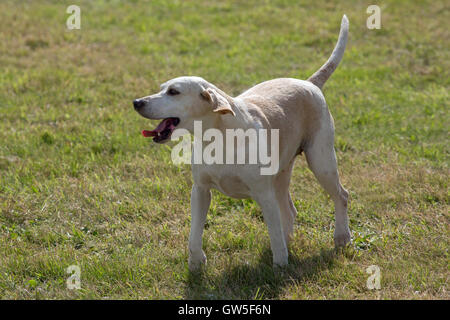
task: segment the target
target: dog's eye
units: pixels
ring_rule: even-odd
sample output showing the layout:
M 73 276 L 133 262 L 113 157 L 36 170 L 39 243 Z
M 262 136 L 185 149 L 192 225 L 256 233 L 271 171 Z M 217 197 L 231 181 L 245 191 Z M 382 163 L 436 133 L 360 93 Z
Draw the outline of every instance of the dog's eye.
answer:
M 180 94 L 180 92 L 172 88 L 170 89 L 166 92 L 170 95 L 176 95 Z

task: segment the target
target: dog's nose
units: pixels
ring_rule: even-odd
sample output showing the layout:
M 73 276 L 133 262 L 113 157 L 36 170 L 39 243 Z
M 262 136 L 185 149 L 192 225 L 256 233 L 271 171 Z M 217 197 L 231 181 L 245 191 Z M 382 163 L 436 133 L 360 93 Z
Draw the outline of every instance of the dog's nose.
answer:
M 135 110 L 139 110 L 141 108 L 145 105 L 145 101 L 139 99 L 135 99 L 133 102 L 133 105 Z

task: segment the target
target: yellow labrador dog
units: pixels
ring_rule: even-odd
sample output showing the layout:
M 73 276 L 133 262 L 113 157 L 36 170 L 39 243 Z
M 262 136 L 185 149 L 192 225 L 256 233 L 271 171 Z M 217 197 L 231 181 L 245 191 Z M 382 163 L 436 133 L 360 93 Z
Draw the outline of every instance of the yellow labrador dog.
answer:
M 144 136 L 151 136 L 157 144 L 169 141 L 173 131 L 181 127 L 193 134 L 195 121 L 201 121 L 203 130 L 213 128 L 224 133 L 229 129 L 265 129 L 270 130 L 277 129 L 279 141 L 278 147 L 279 157 L 278 171 L 271 175 L 261 175 L 261 164 L 219 164 L 192 163 L 193 184 L 191 195 L 191 228 L 189 240 L 189 268 L 194 271 L 207 261 L 202 248 L 202 236 L 207 213 L 211 199 L 210 189 L 214 188 L 229 196 L 237 198 L 252 198 L 260 205 L 269 232 L 274 266 L 285 266 L 288 262 L 288 254 L 287 245 L 293 232 L 293 224 L 297 213 L 289 193 L 289 184 L 295 156 L 304 152 L 310 168 L 321 185 L 331 197 L 335 206 L 335 223 L 334 240 L 336 246 L 344 246 L 351 241 L 347 212 L 348 193 L 340 183 L 334 146 L 334 123 L 321 90 L 324 84 L 337 67 L 343 56 L 347 41 L 349 24 L 345 14 L 342 20 L 338 41 L 328 61 L 306 81 L 289 78 L 274 79 L 258 84 L 236 97 L 231 97 L 214 85 L 199 77 L 181 77 L 170 80 L 163 84 L 159 93 L 134 100 L 133 104 L 136 111 L 145 118 L 162 120 L 155 130 L 143 132 Z

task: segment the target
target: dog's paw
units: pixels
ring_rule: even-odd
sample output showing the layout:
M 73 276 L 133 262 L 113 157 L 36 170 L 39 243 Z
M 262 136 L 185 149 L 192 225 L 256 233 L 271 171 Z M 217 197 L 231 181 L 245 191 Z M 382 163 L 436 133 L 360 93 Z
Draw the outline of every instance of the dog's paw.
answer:
M 274 269 L 281 269 L 287 266 L 288 264 L 288 255 L 286 250 L 286 253 L 282 254 L 278 256 L 273 255 L 273 265 Z
M 351 243 L 351 236 L 350 229 L 349 231 L 348 229 L 343 232 L 338 233 L 335 231 L 334 235 L 334 239 L 335 247 L 337 248 L 344 247 L 349 244 Z
M 203 251 L 199 254 L 195 255 L 191 254 L 189 257 L 188 262 L 189 270 L 192 272 L 198 271 L 203 267 L 201 266 L 205 266 L 207 262 L 207 260 L 206 256 Z
M 288 265 L 288 264 L 287 260 L 286 262 L 280 263 L 275 263 L 274 261 L 273 265 L 273 268 L 274 272 L 279 273 L 283 273 L 286 269 Z

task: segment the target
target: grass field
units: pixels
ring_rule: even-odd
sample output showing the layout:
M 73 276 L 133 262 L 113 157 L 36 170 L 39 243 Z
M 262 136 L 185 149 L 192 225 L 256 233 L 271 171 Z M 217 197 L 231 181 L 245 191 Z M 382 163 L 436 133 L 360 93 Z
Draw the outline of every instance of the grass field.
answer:
M 449 299 L 449 133 L 450 7 L 447 1 L 378 1 L 382 11 L 381 30 L 366 29 L 368 1 L 188 1 L 0 1 L 0 299 L 410 299 Z M 307 78 L 328 59 L 337 38 L 343 13 L 350 19 L 350 38 L 343 61 L 323 90 L 336 123 L 336 148 L 342 182 L 350 193 L 350 227 L 353 233 L 353 244 L 344 250 L 333 250 L 333 206 L 307 167 L 304 157 L 298 157 L 290 189 L 298 212 L 288 268 L 280 273 L 274 273 L 267 229 L 258 206 L 251 200 L 234 200 L 214 191 L 203 239 L 208 265 L 202 275 L 191 275 L 187 268 L 191 177 L 190 166 L 174 166 L 170 160 L 170 145 L 156 145 L 139 133 L 156 125 L 133 111 L 131 100 L 158 91 L 160 83 L 180 75 L 200 75 L 233 96 L 261 81 L 279 77 Z M 66 7 L 77 3 L 81 9 L 81 30 L 66 30 Z M 66 289 L 66 269 L 72 264 L 81 268 L 81 290 Z M 368 290 L 366 267 L 377 264 L 381 272 L 381 290 Z

